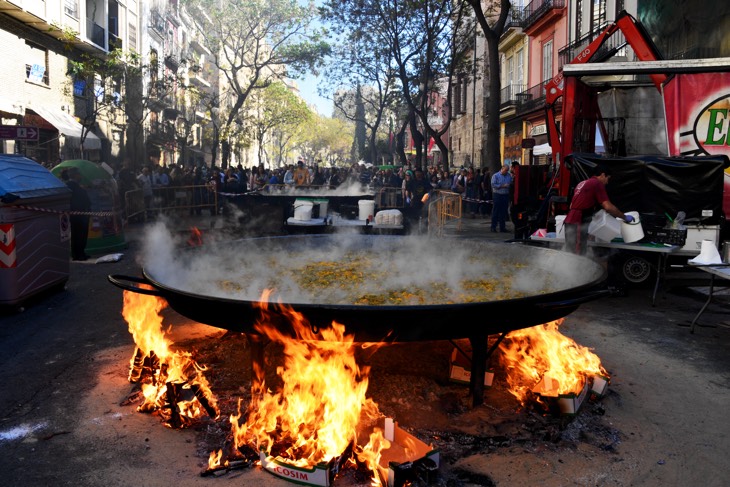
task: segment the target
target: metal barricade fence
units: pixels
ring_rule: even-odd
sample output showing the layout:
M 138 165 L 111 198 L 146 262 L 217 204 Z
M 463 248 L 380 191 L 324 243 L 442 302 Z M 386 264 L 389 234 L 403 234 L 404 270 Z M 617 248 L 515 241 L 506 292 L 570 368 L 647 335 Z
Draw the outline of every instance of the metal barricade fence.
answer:
M 403 208 L 404 206 L 403 190 L 401 188 L 387 187 L 382 187 L 377 190 L 375 194 L 375 206 L 379 209 L 394 209 Z
M 439 236 L 443 235 L 445 225 L 451 221 L 456 221 L 456 230 L 461 231 L 462 205 L 462 198 L 460 194 L 448 191 L 437 190 L 433 192 L 429 202 L 428 213 L 428 233 Z
M 145 199 L 142 189 L 137 189 L 126 192 L 124 196 L 125 210 L 125 224 L 131 220 L 136 219 L 144 220 L 162 212 L 167 214 L 186 211 L 191 214 L 200 212 L 204 209 L 208 209 L 217 214 L 218 202 L 218 195 L 214 187 L 207 185 L 191 185 L 189 186 L 172 186 L 161 188 L 153 188 L 153 195 Z

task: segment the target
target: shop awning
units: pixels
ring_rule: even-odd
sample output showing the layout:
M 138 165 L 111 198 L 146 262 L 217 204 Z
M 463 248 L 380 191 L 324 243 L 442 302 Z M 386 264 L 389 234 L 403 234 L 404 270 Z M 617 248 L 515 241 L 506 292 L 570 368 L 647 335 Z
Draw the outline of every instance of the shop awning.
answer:
M 4 96 L 0 95 L 0 111 L 12 114 L 19 115 L 24 115 L 24 109 L 20 103 Z
M 56 128 L 59 132 L 65 136 L 65 144 L 74 149 L 80 148 L 81 136 L 83 127 L 73 116 L 63 111 L 35 105 L 27 108 L 31 109 Z M 101 141 L 95 134 L 87 131 L 84 143 L 84 150 L 97 150 L 101 149 Z

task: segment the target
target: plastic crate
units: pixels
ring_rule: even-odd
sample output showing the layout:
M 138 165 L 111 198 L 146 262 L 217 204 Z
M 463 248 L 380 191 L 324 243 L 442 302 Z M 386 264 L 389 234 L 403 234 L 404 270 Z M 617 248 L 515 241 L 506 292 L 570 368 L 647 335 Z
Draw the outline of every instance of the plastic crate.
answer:
M 646 226 L 643 228 L 645 236 L 643 240 L 648 242 L 668 244 L 671 245 L 684 246 L 687 239 L 687 229 L 658 228 L 656 227 Z

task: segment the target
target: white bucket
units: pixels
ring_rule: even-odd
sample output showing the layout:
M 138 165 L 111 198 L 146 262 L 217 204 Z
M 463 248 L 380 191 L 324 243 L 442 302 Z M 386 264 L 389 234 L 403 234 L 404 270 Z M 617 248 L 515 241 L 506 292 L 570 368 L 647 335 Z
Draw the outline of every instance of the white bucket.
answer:
M 311 220 L 312 212 L 314 206 L 312 201 L 302 200 L 295 200 L 294 205 L 294 220 L 306 221 Z
M 313 201 L 319 205 L 319 216 L 320 218 L 324 218 L 327 216 L 328 212 L 328 200 L 326 199 L 318 199 Z
M 368 220 L 373 221 L 373 216 L 375 212 L 375 204 L 374 200 L 359 200 L 358 203 L 359 213 L 358 220 Z
M 555 217 L 556 239 L 561 239 L 561 240 L 565 238 L 564 233 L 564 221 L 566 217 L 566 215 L 557 215 Z
M 644 238 L 644 234 L 640 219 L 639 213 L 634 211 L 624 213 L 633 217 L 634 221 L 629 223 L 621 221 L 621 235 L 624 242 L 629 243 L 636 242 Z

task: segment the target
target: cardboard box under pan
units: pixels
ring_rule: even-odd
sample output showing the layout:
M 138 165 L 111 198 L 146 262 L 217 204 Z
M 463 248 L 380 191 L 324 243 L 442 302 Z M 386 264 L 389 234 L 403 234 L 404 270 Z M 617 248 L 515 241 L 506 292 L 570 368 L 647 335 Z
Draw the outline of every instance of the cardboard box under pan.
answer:
M 284 459 L 274 457 L 264 452 L 260 452 L 260 459 L 262 468 L 268 472 L 278 477 L 298 484 L 322 487 L 327 487 L 331 486 L 337 474 L 343 466 L 352 455 L 352 448 L 350 445 L 343 454 L 338 457 L 332 459 L 328 462 L 322 462 L 313 467 L 302 467 L 296 466 Z
M 384 425 L 384 437 L 391 442 L 391 447 L 382 451 L 379 468 L 381 483 L 387 487 L 402 487 L 410 484 L 418 478 L 422 483 L 430 484 L 433 479 L 422 477 L 435 474 L 440 465 L 440 458 L 439 451 L 432 446 L 428 445 L 399 427 L 391 418 L 385 418 Z
M 471 355 L 469 352 L 465 352 L 469 356 L 466 356 L 456 348 L 454 348 L 451 355 L 450 362 L 450 372 L 449 377 L 451 381 L 462 384 L 470 384 L 471 376 Z M 492 385 L 494 376 L 494 372 L 490 370 L 486 370 L 484 378 L 484 386 L 489 389 Z
M 544 391 L 551 391 L 551 386 L 547 383 L 550 379 L 545 377 L 533 388 L 533 392 L 541 397 L 547 402 L 549 409 L 562 415 L 572 415 L 577 414 L 581 406 L 588 396 L 589 390 L 592 395 L 598 397 L 602 397 L 607 391 L 609 382 L 609 378 L 599 375 L 593 375 L 590 379 L 585 382 L 580 392 L 576 393 L 560 394 L 556 394 Z
M 586 381 L 580 391 L 576 393 L 558 394 L 550 393 L 554 390 L 550 383 L 551 379 L 545 377 L 533 388 L 533 392 L 541 397 L 547 404 L 550 411 L 564 415 L 573 415 L 577 414 L 589 391 L 589 383 Z
M 381 452 L 381 456 L 378 474 L 383 485 L 387 487 L 402 487 L 411 483 L 414 472 L 432 472 L 439 468 L 439 451 L 428 445 L 399 427 L 391 418 L 385 418 L 383 426 L 383 436 L 391 442 L 391 446 Z M 327 462 L 321 463 L 313 467 L 298 467 L 283 459 L 274 457 L 262 451 L 260 455 L 261 466 L 268 472 L 281 478 L 298 484 L 322 487 L 330 487 L 343 466 L 352 457 L 352 448 L 350 445 L 342 455 Z

